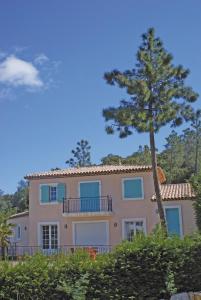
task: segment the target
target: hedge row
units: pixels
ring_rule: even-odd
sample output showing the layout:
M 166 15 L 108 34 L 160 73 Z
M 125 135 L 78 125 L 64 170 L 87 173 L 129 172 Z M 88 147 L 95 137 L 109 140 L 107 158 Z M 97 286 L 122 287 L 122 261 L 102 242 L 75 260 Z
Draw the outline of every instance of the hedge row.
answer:
M 93 300 L 97 299 L 106 300 L 112 299 L 116 300 L 121 299 L 154 300 L 162 298 L 168 299 L 170 295 L 176 292 L 201 290 L 201 236 L 197 235 L 181 240 L 177 238 L 164 238 L 161 233 L 157 233 L 148 237 L 138 235 L 132 242 L 125 242 L 118 246 L 112 254 L 98 255 L 96 260 L 92 260 L 88 254 L 80 251 L 74 254 L 67 256 L 57 256 L 47 257 L 40 255 L 36 255 L 14 265 L 9 262 L 0 262 L 0 299 L 19 300 L 39 299 L 78 300 Z

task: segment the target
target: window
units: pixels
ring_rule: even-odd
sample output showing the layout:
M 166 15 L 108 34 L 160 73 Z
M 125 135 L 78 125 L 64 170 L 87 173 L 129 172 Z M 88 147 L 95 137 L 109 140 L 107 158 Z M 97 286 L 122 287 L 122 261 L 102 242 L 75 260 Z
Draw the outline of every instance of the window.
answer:
M 53 183 L 48 185 L 44 184 L 40 185 L 40 202 L 43 204 L 55 203 L 59 202 L 62 203 L 64 198 L 66 197 L 66 187 L 64 183 L 54 184 Z
M 17 240 L 20 240 L 21 238 L 21 226 L 19 225 L 17 225 L 16 230 L 16 236 Z
M 133 200 L 144 199 L 143 183 L 143 179 L 138 177 L 139 178 L 129 178 L 123 179 L 123 199 L 128 200 Z
M 124 239 L 131 241 L 133 238 L 133 236 L 141 232 L 144 232 L 145 234 L 145 222 L 142 220 L 125 220 L 123 224 L 123 228 L 124 232 L 123 231 Z
M 167 225 L 168 233 L 170 235 L 176 235 L 181 237 L 183 235 L 182 230 L 182 222 L 181 211 L 181 207 L 179 206 L 165 206 L 164 208 L 165 212 L 165 216 Z
M 42 232 L 42 249 L 45 250 L 54 250 L 58 248 L 58 226 L 55 224 L 51 224 L 53 225 L 43 225 L 41 226 Z
M 57 201 L 57 186 L 50 186 L 50 202 L 54 202 Z

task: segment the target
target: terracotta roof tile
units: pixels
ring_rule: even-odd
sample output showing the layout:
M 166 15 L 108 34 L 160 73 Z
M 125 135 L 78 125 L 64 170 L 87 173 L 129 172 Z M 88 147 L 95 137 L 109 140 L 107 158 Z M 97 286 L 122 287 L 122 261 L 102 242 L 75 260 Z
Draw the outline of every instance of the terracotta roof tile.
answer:
M 81 176 L 85 176 L 90 175 L 88 176 L 97 175 L 112 174 L 125 173 L 138 172 L 151 171 L 152 169 L 153 168 L 149 165 L 138 165 L 134 166 L 130 165 L 101 165 L 97 166 L 81 167 L 75 168 L 71 168 L 59 170 L 43 172 L 36 173 L 32 173 L 25 176 L 25 179 L 34 179 L 58 177 L 68 177 Z M 165 176 L 161 168 L 159 167 L 158 169 L 160 181 L 161 183 L 165 181 Z
M 193 199 L 195 198 L 195 194 L 190 184 L 188 183 L 181 183 L 179 184 L 165 184 L 161 185 L 161 192 L 162 198 L 164 201 L 173 200 L 178 200 Z M 156 198 L 154 194 L 152 198 L 153 201 L 157 199 Z

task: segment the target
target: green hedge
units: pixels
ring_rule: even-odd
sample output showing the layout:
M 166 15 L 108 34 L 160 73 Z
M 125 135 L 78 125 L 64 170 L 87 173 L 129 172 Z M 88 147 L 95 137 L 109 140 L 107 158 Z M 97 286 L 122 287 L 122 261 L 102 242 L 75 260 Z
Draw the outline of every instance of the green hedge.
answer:
M 14 265 L 10 262 L 0 262 L 0 299 L 19 300 L 39 299 L 84 300 L 84 299 L 91 300 L 99 299 L 103 300 L 134 299 L 141 300 L 146 299 L 154 300 L 162 298 L 168 299 L 171 294 L 176 292 L 201 290 L 201 236 L 197 235 L 181 240 L 175 237 L 171 238 L 165 238 L 160 232 L 147 237 L 138 235 L 132 242 L 125 242 L 118 246 L 112 254 L 98 255 L 95 261 L 91 260 L 88 254 L 80 251 L 72 255 L 66 256 L 55 256 L 47 257 L 40 255 L 36 255 Z

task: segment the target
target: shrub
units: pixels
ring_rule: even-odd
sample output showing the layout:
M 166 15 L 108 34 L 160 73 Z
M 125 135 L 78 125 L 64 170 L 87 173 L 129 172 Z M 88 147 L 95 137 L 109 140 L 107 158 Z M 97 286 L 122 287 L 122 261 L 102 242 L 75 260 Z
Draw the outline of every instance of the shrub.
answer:
M 84 300 L 119 300 L 121 299 L 154 300 L 162 298 L 169 299 L 170 295 L 177 292 L 201 290 L 201 235 L 195 235 L 191 237 L 187 237 L 182 240 L 176 237 L 169 238 L 165 238 L 162 233 L 158 232 L 147 237 L 141 235 L 137 235 L 132 242 L 124 242 L 120 245 L 110 254 L 97 255 L 96 260 L 90 257 L 90 253 L 80 251 L 68 256 L 63 255 L 46 257 L 38 254 L 14 265 L 10 262 L 0 262 L 0 299 L 10 300 L 23 299 L 29 300 L 33 299 Z

